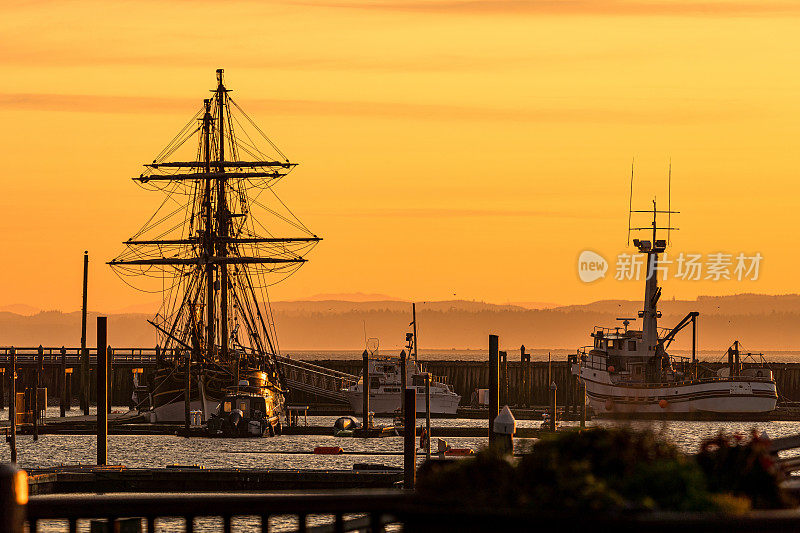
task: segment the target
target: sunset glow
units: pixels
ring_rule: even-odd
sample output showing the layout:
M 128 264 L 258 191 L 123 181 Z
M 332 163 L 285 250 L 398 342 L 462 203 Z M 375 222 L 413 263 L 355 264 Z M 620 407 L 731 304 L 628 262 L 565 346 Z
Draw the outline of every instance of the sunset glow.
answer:
M 576 264 L 582 250 L 595 250 L 610 260 L 634 249 L 626 244 L 631 160 L 635 160 L 634 208 L 647 209 L 654 196 L 666 208 L 668 165 L 672 160 L 672 208 L 682 212 L 673 219 L 671 252 L 762 254 L 758 281 L 667 281 L 664 296 L 681 298 L 749 292 L 794 293 L 797 263 L 794 198 L 800 194 L 795 147 L 800 130 L 798 4 L 778 2 L 637 2 L 426 0 L 411 2 L 104 2 L 100 1 L 7 2 L 0 24 L 3 77 L 0 110 L 4 194 L 0 197 L 5 253 L 2 304 L 25 303 L 39 308 L 73 310 L 80 308 L 82 250 L 91 252 L 90 309 L 112 311 L 160 299 L 129 288 L 105 265 L 161 200 L 131 182 L 200 106 L 214 86 L 214 69 L 223 67 L 234 97 L 298 166 L 276 190 L 302 221 L 324 238 L 299 273 L 273 290 L 274 299 L 298 299 L 320 293 L 380 293 L 413 300 L 475 299 L 496 302 L 578 303 L 608 298 L 640 298 L 641 283 L 614 281 L 613 265 L 605 279 L 587 285 L 579 280 Z

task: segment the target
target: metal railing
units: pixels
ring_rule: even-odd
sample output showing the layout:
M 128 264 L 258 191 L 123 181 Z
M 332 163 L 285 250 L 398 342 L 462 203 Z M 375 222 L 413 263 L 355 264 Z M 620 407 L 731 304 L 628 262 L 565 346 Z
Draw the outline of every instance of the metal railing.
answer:
M 399 521 L 393 513 L 407 506 L 413 494 L 400 490 L 349 490 L 308 493 L 224 493 L 148 494 L 134 493 L 93 495 L 87 498 L 85 494 L 66 494 L 27 496 L 27 475 L 8 464 L 1 467 L 0 480 L 0 530 L 11 533 L 23 533 L 27 521 L 29 531 L 35 532 L 49 520 L 66 521 L 69 533 L 78 531 L 78 521 L 105 520 L 112 523 L 116 520 L 131 518 L 145 521 L 147 533 L 155 532 L 156 519 L 183 519 L 185 531 L 192 532 L 195 528 L 195 519 L 221 518 L 224 532 L 231 532 L 233 518 L 252 517 L 254 525 L 260 521 L 260 532 L 270 532 L 270 517 L 294 517 L 297 521 L 296 532 L 319 531 L 341 532 L 367 528 L 374 533 L 385 531 L 385 525 Z
M 649 382 L 645 383 L 634 381 L 625 381 L 619 382 L 627 387 L 644 389 L 653 388 L 673 387 L 678 385 L 725 382 L 752 381 L 771 382 L 772 380 L 769 375 L 760 377 L 747 375 L 743 376 L 721 376 L 683 379 L 667 382 Z M 578 349 L 575 361 L 582 367 L 592 370 L 608 371 L 608 357 L 605 353 L 599 354 L 592 354 L 593 347 L 589 346 Z M 691 364 L 689 359 L 681 356 L 669 356 L 672 358 L 680 359 L 679 364 L 684 367 Z

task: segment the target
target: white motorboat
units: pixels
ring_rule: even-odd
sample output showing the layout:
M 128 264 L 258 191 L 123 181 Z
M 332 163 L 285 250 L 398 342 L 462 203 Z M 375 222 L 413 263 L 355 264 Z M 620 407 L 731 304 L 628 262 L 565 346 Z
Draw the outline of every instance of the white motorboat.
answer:
M 391 415 L 401 408 L 402 383 L 399 357 L 376 356 L 370 358 L 368 365 L 369 373 L 369 409 L 376 414 Z M 430 385 L 431 414 L 455 414 L 462 396 L 455 393 L 450 385 L 443 382 L 441 378 L 432 377 Z M 427 408 L 425 390 L 425 374 L 414 359 L 408 359 L 406 370 L 407 387 L 416 389 L 416 412 L 425 413 Z M 356 414 L 361 415 L 363 410 L 363 374 L 357 383 L 343 390 Z

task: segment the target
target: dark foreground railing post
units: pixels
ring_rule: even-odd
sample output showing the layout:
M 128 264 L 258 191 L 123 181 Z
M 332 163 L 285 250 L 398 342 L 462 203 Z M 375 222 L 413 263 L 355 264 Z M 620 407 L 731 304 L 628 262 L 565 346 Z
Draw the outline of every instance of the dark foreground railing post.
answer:
M 557 385 L 555 381 L 552 381 L 550 385 L 550 431 L 556 431 L 557 419 L 556 421 L 557 415 L 556 411 L 557 405 L 556 401 L 557 391 Z
M 416 463 L 416 387 L 405 389 L 404 444 L 404 488 L 409 489 L 413 489 L 415 485 Z
M 0 465 L 0 531 L 12 533 L 20 533 L 24 532 L 25 512 L 28 496 L 28 484 L 26 472 L 18 469 L 15 464 L 8 463 Z M 35 531 L 36 526 L 32 525 L 31 530 Z
M 497 335 L 489 335 L 489 411 L 488 415 L 489 429 L 489 444 L 490 446 L 495 442 L 494 421 L 499 413 L 499 355 L 498 353 L 499 339 Z
M 96 385 L 97 389 L 97 425 L 97 465 L 107 465 L 107 448 L 108 414 L 107 410 L 108 394 L 107 388 L 108 384 L 107 375 L 108 371 L 107 354 L 107 317 L 98 316 L 97 321 L 97 381 Z

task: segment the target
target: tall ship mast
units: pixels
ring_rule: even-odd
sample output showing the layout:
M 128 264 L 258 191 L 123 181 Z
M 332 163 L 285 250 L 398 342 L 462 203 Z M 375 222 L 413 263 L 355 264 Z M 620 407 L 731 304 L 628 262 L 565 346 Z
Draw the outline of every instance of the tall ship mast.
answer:
M 192 410 L 200 410 L 205 421 L 231 386 L 258 389 L 267 399 L 268 408 L 280 413 L 283 407 L 285 389 L 276 358 L 280 350 L 266 289 L 292 274 L 306 261 L 305 256 L 321 239 L 308 229 L 276 195 L 273 187 L 296 167 L 237 104 L 224 84 L 222 68 L 217 70 L 217 86 L 202 107 L 135 181 L 145 189 L 163 192 L 162 204 L 138 232 L 124 242 L 125 251 L 108 263 L 126 283 L 163 295 L 161 309 L 150 322 L 156 329 L 159 347 L 157 370 L 150 388 L 156 421 L 184 421 Z

